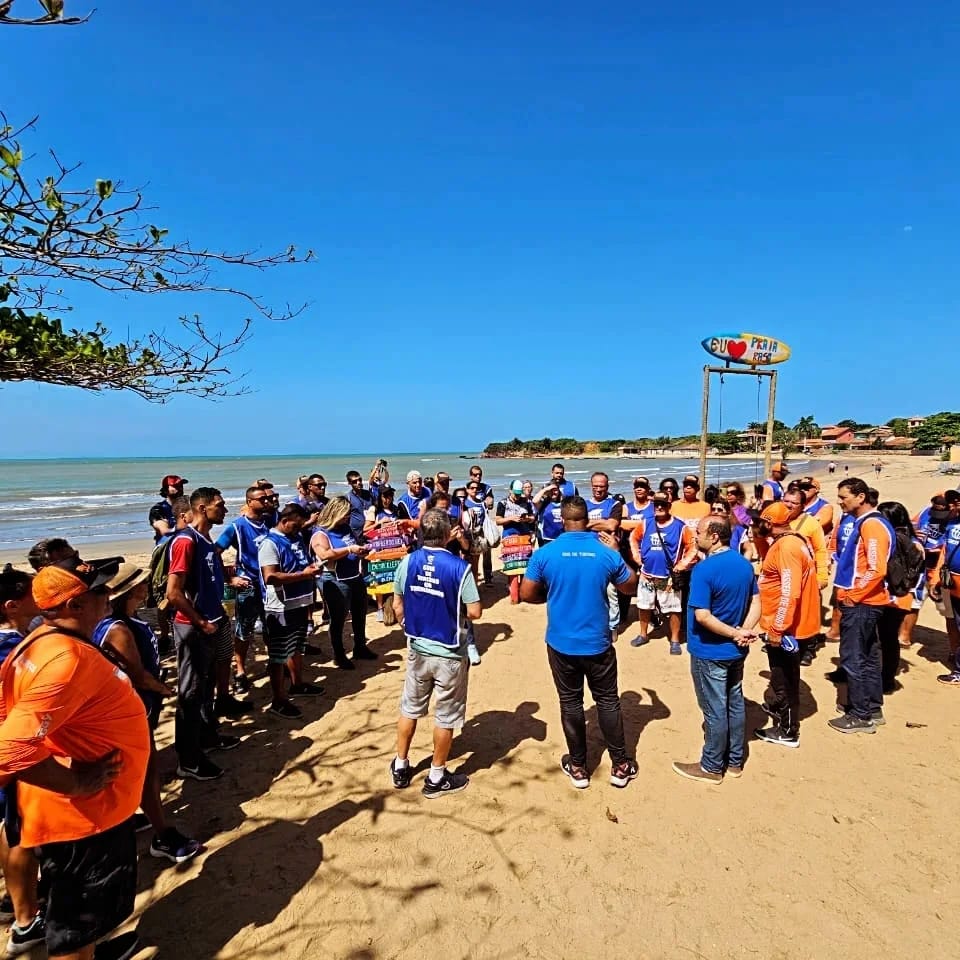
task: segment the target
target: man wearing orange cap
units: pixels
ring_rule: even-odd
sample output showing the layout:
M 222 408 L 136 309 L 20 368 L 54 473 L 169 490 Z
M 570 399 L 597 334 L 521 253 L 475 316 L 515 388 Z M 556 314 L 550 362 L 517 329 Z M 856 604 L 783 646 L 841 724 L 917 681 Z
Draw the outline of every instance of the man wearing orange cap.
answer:
M 32 593 L 45 621 L 8 656 L 0 675 L 0 785 L 17 776 L 22 845 L 36 849 L 42 873 L 50 887 L 46 918 L 48 955 L 76 960 L 93 960 L 96 942 L 132 914 L 136 892 L 136 849 L 133 816 L 139 805 L 150 751 L 150 739 L 144 707 L 125 674 L 89 641 L 94 628 L 108 610 L 107 582 L 118 571 L 116 562 L 101 566 L 72 558 L 43 568 L 34 579 Z M 131 956 L 137 947 L 135 934 L 128 934 L 99 946 L 96 957 L 117 960 Z
M 799 747 L 799 694 L 801 657 L 808 641 L 816 637 L 820 629 L 820 598 L 814 555 L 808 541 L 790 528 L 791 509 L 784 503 L 772 503 L 762 511 L 757 522 L 758 532 L 772 540 L 762 563 L 759 584 L 762 626 L 767 636 L 767 652 L 770 668 L 770 685 L 764 699 L 764 709 L 773 720 L 771 727 L 754 730 L 760 740 L 792 748 Z
M 814 477 L 806 476 L 800 479 L 798 486 L 804 500 L 803 512 L 811 516 L 819 522 L 823 530 L 825 536 L 829 536 L 834 526 L 834 508 L 826 499 L 821 496 L 821 490 L 819 482 Z
M 790 471 L 785 463 L 781 461 L 773 465 L 771 469 L 771 477 L 766 480 L 763 485 L 761 498 L 764 504 L 776 502 L 782 499 L 784 489 L 783 485 Z

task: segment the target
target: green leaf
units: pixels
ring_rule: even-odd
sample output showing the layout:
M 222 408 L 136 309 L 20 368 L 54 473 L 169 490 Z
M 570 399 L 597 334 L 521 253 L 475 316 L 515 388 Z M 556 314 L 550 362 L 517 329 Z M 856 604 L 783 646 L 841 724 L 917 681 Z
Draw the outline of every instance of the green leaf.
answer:
M 96 179 L 96 188 L 99 198 L 102 200 L 108 199 L 112 195 L 114 187 L 112 180 L 106 180 Z
M 0 145 L 0 160 L 2 160 L 4 164 L 12 168 L 16 168 L 20 164 L 16 154 L 3 145 Z

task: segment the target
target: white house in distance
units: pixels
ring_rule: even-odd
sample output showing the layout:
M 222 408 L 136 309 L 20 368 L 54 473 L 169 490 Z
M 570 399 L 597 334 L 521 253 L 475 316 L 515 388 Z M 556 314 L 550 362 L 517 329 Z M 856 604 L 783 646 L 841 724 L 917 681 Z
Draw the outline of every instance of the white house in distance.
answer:
M 913 416 L 907 418 L 908 429 L 913 430 L 917 429 L 924 424 L 926 418 L 921 416 Z

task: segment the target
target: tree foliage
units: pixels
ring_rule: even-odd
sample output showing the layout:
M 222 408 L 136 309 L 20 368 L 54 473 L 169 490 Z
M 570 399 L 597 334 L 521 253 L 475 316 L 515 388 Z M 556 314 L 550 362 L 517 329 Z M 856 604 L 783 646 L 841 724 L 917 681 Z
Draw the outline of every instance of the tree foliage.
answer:
M 819 437 L 820 433 L 820 427 L 816 422 L 812 414 L 801 418 L 794 427 L 793 430 L 799 439 L 807 439 Z
M 17 15 L 12 11 L 17 0 L 1 0 L 0 5 L 0 24 L 23 26 L 76 25 L 87 21 L 92 14 L 93 10 L 84 16 L 65 16 L 64 0 L 35 0 L 35 4 L 29 5 L 35 14 L 31 17 L 18 15 L 20 11 L 26 9 L 29 4 L 23 3 L 17 4 Z M 35 9 L 38 5 L 40 10 Z
M 917 439 L 917 447 L 921 449 L 936 450 L 948 444 L 960 443 L 960 413 L 954 412 L 940 412 L 926 418 L 925 422 L 914 432 Z
M 174 332 L 158 331 L 140 339 L 111 342 L 108 328 L 99 321 L 80 329 L 65 330 L 57 316 L 72 309 L 68 298 L 72 283 L 120 294 L 223 293 L 244 303 L 245 309 L 273 320 L 289 319 L 304 308 L 287 305 L 279 311 L 240 287 L 221 282 L 213 273 L 239 267 L 261 270 L 281 264 L 307 261 L 313 255 L 299 256 L 293 246 L 277 253 L 235 252 L 194 247 L 187 241 L 171 239 L 169 230 L 154 223 L 141 192 L 111 179 L 92 179 L 79 175 L 80 164 L 66 166 L 52 150 L 45 170 L 36 156 L 25 152 L 23 138 L 35 120 L 15 130 L 0 113 L 0 292 L 0 381 L 31 381 L 78 386 L 90 390 L 130 390 L 150 400 L 162 401 L 179 392 L 212 397 L 242 392 L 226 359 L 248 339 L 252 322 L 249 316 L 228 336 L 206 330 L 198 315 L 178 317 Z
M 892 430 L 894 437 L 906 437 L 911 436 L 911 432 L 909 428 L 908 419 L 901 417 L 894 417 L 885 424 Z

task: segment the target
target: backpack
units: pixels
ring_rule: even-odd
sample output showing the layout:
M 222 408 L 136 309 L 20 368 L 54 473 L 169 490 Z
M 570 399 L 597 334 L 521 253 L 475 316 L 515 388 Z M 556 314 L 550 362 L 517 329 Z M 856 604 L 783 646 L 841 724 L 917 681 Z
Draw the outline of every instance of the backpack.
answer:
M 915 589 L 925 568 L 925 554 L 913 541 L 907 531 L 897 528 L 895 532 L 895 541 L 892 553 L 888 561 L 886 579 L 888 589 L 894 597 L 904 597 Z
M 146 605 L 149 608 L 166 609 L 168 602 L 166 598 L 166 590 L 170 560 L 170 544 L 172 538 L 168 537 L 163 539 L 156 545 L 150 558 L 148 582 L 149 586 L 148 597 Z

